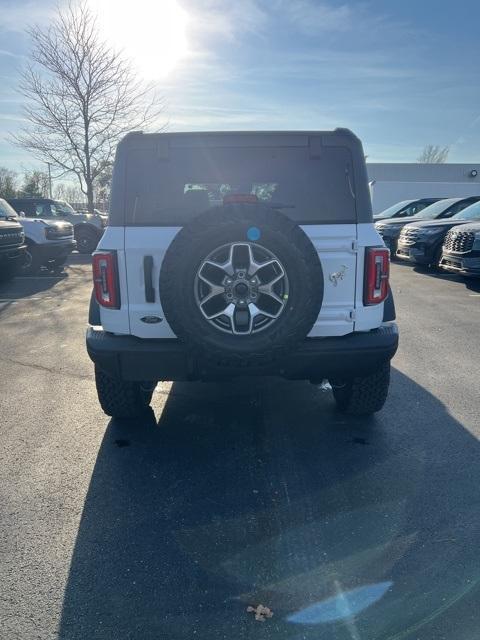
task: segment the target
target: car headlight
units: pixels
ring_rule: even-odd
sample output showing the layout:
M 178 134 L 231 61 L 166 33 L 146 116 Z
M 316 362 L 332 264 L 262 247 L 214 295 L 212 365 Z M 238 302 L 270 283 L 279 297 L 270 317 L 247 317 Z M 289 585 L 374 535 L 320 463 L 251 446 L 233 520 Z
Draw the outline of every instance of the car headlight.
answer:
M 387 226 L 389 227 L 380 228 L 376 230 L 381 234 L 379 235 L 385 235 L 387 236 L 392 235 L 396 235 L 399 231 L 402 228 L 399 226 Z
M 53 240 L 68 237 L 73 235 L 73 227 L 69 222 L 64 224 L 55 226 L 51 225 L 45 227 L 44 231 L 46 239 Z

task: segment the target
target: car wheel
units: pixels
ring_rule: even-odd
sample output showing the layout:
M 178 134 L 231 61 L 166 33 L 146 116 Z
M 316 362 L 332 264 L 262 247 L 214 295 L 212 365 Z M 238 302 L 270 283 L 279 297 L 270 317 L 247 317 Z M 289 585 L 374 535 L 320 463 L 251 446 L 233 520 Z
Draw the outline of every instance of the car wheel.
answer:
M 101 406 L 105 414 L 115 418 L 134 418 L 142 415 L 150 405 L 151 399 L 157 382 L 131 382 L 113 378 L 109 376 L 95 365 L 95 379 L 98 398 Z
M 388 362 L 382 366 L 379 370 L 366 376 L 358 376 L 348 381 L 343 382 L 332 380 L 331 383 L 333 394 L 339 410 L 350 415 L 367 415 L 372 414 L 382 409 L 387 398 L 390 380 L 390 363 Z
M 398 249 L 398 244 L 397 240 L 392 239 L 389 246 L 390 252 L 390 260 L 393 262 L 399 261 L 399 259 L 396 255 L 397 247 Z
M 90 229 L 79 228 L 75 230 L 75 239 L 77 243 L 77 250 L 82 254 L 90 254 L 94 251 L 98 245 L 99 237 L 95 232 Z
M 25 255 L 25 260 L 20 272 L 20 275 L 35 275 L 39 273 L 41 268 L 41 264 L 40 257 L 38 251 L 34 245 L 28 243 Z
M 63 271 L 65 265 L 68 259 L 68 255 L 65 256 L 60 258 L 58 258 L 49 263 L 49 267 L 55 272 L 59 272 Z
M 443 245 L 440 245 L 434 252 L 434 257 L 432 261 L 429 266 L 432 271 L 436 271 L 439 272 L 440 270 L 440 261 L 442 257 L 443 247 Z
M 238 205 L 214 208 L 198 216 L 178 233 L 165 254 L 160 276 L 161 301 L 165 316 L 175 334 L 187 344 L 201 361 L 208 361 L 218 366 L 246 367 L 259 365 L 284 356 L 306 337 L 319 314 L 323 297 L 323 273 L 317 252 L 309 239 L 300 227 L 280 212 L 255 205 Z

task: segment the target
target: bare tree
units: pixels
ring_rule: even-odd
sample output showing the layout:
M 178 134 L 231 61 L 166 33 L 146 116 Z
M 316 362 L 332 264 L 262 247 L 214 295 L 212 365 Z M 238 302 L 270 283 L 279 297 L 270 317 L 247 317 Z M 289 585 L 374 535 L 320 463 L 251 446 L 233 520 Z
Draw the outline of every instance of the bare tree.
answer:
M 76 183 L 70 182 L 65 183 L 59 183 L 55 185 L 54 195 L 56 199 L 66 201 L 70 203 L 80 203 L 85 202 L 85 196 L 81 190 Z
M 443 148 L 438 145 L 429 145 L 431 144 L 425 146 L 421 154 L 417 159 L 417 162 L 422 163 L 431 163 L 440 164 L 445 163 L 448 157 L 449 151 L 449 147 L 447 146 L 443 147 Z
M 71 4 L 64 9 L 58 9 L 56 17 L 48 28 L 31 27 L 28 31 L 34 45 L 31 54 L 32 63 L 23 71 L 20 92 L 28 99 L 24 112 L 31 125 L 12 137 L 17 144 L 33 153 L 37 158 L 50 163 L 64 174 L 72 173 L 77 176 L 82 192 L 86 195 L 89 210 L 93 211 L 95 182 L 112 161 L 117 142 L 127 131 L 148 127 L 155 123 L 163 111 L 163 102 L 153 95 L 152 86 L 147 86 L 137 79 L 130 64 L 103 40 L 91 11 L 84 0 L 79 5 Z
M 17 193 L 16 183 L 17 179 L 17 174 L 13 171 L 4 167 L 0 167 L 0 197 L 7 199 L 16 197 Z
M 29 171 L 25 171 L 22 186 L 19 192 L 21 196 L 34 197 L 48 197 L 49 193 L 49 178 L 47 173 L 39 170 L 33 170 Z

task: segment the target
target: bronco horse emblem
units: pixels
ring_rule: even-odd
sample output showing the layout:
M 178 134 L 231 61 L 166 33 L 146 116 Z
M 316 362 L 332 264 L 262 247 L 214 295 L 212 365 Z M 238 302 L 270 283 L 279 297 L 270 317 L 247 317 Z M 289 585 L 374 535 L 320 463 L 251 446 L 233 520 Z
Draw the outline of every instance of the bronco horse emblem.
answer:
M 346 274 L 346 272 L 348 268 L 346 265 L 341 265 L 341 267 L 339 271 L 331 273 L 329 276 L 329 280 L 333 283 L 334 286 L 337 286 L 339 280 L 343 280 Z

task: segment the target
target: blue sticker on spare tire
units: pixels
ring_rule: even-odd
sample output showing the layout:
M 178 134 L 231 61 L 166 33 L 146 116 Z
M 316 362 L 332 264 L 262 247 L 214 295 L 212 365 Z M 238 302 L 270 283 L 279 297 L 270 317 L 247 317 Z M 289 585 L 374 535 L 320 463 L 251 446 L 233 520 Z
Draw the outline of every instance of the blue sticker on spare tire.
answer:
M 253 242 L 259 240 L 261 236 L 261 232 L 259 228 L 255 227 L 250 227 L 247 231 L 247 239 Z

